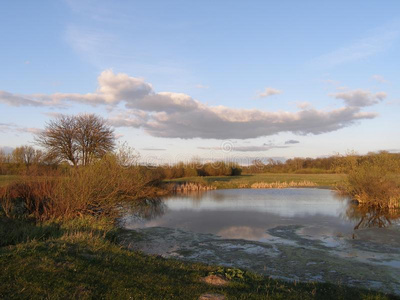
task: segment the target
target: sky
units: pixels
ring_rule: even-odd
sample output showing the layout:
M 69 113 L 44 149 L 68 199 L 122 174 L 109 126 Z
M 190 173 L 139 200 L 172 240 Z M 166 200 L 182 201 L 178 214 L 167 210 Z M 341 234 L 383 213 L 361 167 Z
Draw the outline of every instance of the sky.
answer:
M 126 143 L 140 153 L 142 162 L 155 163 L 186 161 L 196 157 L 206 160 L 227 159 L 245 163 L 257 158 L 287 159 L 294 157 L 320 157 L 355 151 L 361 154 L 382 150 L 400 152 L 400 1 L 125 1 L 59 0 L 23 1 L 0 1 L 1 16 L 0 21 L 0 147 L 7 149 L 26 144 L 34 146 L 34 135 L 44 129 L 47 123 L 61 114 L 95 113 L 106 119 L 114 129 L 119 143 Z

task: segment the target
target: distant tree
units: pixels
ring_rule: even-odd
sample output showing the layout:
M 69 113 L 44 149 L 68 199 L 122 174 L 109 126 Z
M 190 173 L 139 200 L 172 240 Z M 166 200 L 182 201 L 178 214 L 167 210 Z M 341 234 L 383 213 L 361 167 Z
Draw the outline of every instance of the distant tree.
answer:
M 6 162 L 6 155 L 4 151 L 2 151 L 4 150 L 0 148 L 0 163 L 2 163 Z
M 88 165 L 94 160 L 102 157 L 107 153 L 111 151 L 115 148 L 115 139 L 113 129 L 107 125 L 104 119 L 93 114 L 82 114 L 84 115 L 71 116 L 63 115 L 51 121 L 46 125 L 45 130 L 37 135 L 36 140 L 37 144 L 45 148 L 49 157 L 55 158 L 61 161 L 67 161 L 75 166 L 80 165 Z
M 8 157 L 2 149 L 0 147 L 0 175 L 1 175 L 5 174 L 6 166 L 7 161 Z
M 16 147 L 12 152 L 12 158 L 14 163 L 24 165 L 28 167 L 32 164 L 34 163 L 36 155 L 36 151 L 32 146 L 28 146 L 26 145 L 24 146 Z

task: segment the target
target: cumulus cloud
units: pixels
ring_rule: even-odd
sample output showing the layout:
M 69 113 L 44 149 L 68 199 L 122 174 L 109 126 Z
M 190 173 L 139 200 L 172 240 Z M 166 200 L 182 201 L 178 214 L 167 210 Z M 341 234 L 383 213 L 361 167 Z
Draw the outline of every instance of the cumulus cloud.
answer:
M 188 95 L 180 93 L 164 92 L 154 92 L 152 85 L 139 78 L 130 77 L 126 74 L 114 74 L 110 69 L 101 73 L 98 79 L 99 86 L 95 92 L 83 94 L 73 93 L 57 93 L 49 95 L 38 94 L 32 95 L 16 95 L 6 92 L 0 92 L 0 102 L 15 106 L 64 106 L 73 102 L 94 105 L 107 105 L 107 107 L 116 107 L 120 104 L 125 104 L 125 109 L 122 113 L 110 115 L 109 120 L 110 124 L 117 127 L 129 127 L 142 128 L 152 136 L 174 138 L 244 139 L 261 137 L 276 134 L 282 132 L 291 132 L 297 134 L 319 134 L 336 130 L 350 125 L 359 120 L 377 117 L 375 113 L 361 112 L 361 107 L 374 104 L 386 97 L 384 92 L 373 94 L 360 90 L 335 94 L 332 96 L 345 100 L 346 106 L 332 110 L 322 110 L 306 107 L 296 112 L 279 111 L 273 112 L 250 109 L 235 109 L 224 106 L 210 106 L 194 99 Z
M 283 92 L 279 90 L 273 88 L 267 87 L 264 91 L 259 93 L 258 96 L 259 98 L 263 98 L 275 95 L 280 94 Z
M 153 92 L 150 84 L 145 83 L 143 79 L 130 77 L 125 74 L 114 74 L 110 69 L 102 72 L 98 78 L 99 87 L 96 92 L 84 94 L 74 93 L 57 93 L 49 95 L 40 94 L 28 95 L 24 96 L 10 93 L 5 91 L 0 91 L 0 102 L 13 106 L 63 106 L 67 102 L 76 102 L 94 105 L 105 104 L 116 105 L 123 101 L 125 101 L 128 107 L 132 102 L 138 102 Z
M 285 140 L 285 145 L 292 144 L 296 144 L 301 143 L 297 140 L 287 140 L 286 142 Z
M 361 107 L 370 106 L 379 103 L 379 102 L 384 100 L 387 96 L 388 95 L 384 92 L 379 92 L 374 94 L 369 91 L 366 91 L 358 89 L 359 90 L 356 90 L 332 94 L 330 95 L 336 98 L 336 99 L 340 99 L 344 100 L 347 105 L 353 107 Z

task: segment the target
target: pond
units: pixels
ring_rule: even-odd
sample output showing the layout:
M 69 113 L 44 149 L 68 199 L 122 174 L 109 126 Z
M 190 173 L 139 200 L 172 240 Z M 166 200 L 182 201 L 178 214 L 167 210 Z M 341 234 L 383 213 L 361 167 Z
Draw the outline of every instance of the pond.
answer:
M 126 214 L 121 221 L 124 227 L 132 232 L 127 231 L 125 243 L 128 247 L 148 253 L 177 258 L 185 260 L 243 268 L 274 277 L 290 280 L 312 281 L 325 281 L 373 288 L 392 293 L 400 294 L 400 222 L 386 214 L 360 210 L 347 199 L 338 197 L 335 192 L 325 189 L 306 188 L 302 189 L 251 189 L 215 190 L 193 195 L 176 195 L 164 198 L 160 201 L 149 201 L 134 211 Z

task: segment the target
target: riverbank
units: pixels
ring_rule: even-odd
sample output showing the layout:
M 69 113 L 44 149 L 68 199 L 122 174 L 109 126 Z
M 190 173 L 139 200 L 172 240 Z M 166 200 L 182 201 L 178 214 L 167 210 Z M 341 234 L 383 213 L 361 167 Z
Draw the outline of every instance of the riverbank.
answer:
M 54 299 L 65 298 L 88 299 L 106 298 L 115 299 L 197 299 L 204 293 L 214 293 L 223 295 L 228 299 L 384 299 L 395 299 L 394 297 L 371 291 L 324 283 L 300 283 L 277 280 L 247 272 L 240 272 L 219 267 L 195 263 L 190 263 L 144 254 L 121 247 L 119 237 L 124 234 L 107 219 L 81 218 L 62 223 L 56 222 L 35 225 L 26 221 L 9 220 L 1 216 L 1 228 L 2 244 L 0 251 L 0 299 Z M 230 280 L 226 286 L 214 286 L 203 282 L 202 278 L 211 274 L 218 274 Z
M 281 185 L 284 187 L 288 187 L 292 183 L 292 187 L 312 186 L 324 188 L 333 188 L 347 176 L 344 174 L 302 174 L 280 173 L 265 173 L 261 174 L 249 174 L 237 176 L 227 176 L 187 177 L 164 181 L 167 183 L 183 183 L 187 182 L 192 183 L 198 183 L 206 186 L 210 186 L 216 189 L 226 189 L 247 188 L 251 188 L 255 185 L 261 185 L 277 187 Z

